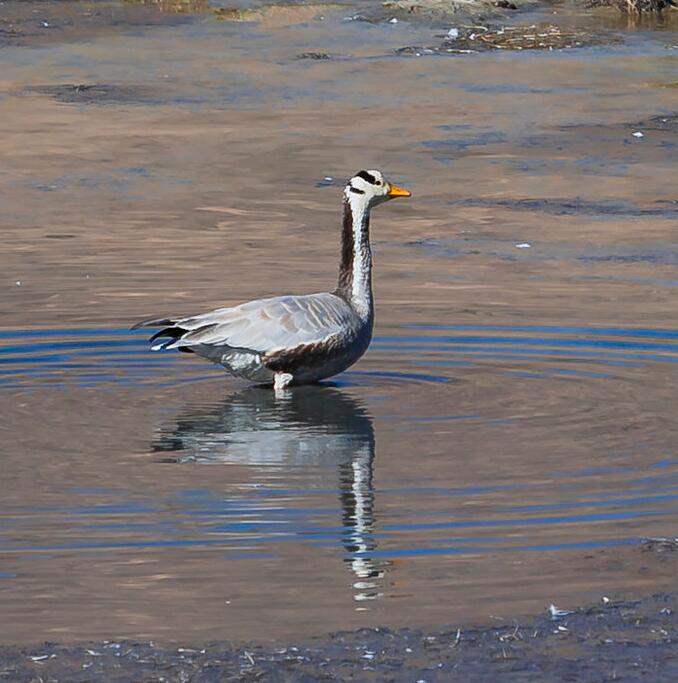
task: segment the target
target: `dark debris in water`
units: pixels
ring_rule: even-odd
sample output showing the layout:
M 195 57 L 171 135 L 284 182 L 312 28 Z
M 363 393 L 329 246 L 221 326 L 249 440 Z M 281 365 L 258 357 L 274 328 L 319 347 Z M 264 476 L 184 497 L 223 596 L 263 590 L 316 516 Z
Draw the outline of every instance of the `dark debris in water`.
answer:
M 366 15 L 360 14 L 353 14 L 345 18 L 346 21 L 351 21 L 367 23 L 372 24 L 377 24 L 381 22 L 381 18 L 378 16 L 371 17 Z
M 333 57 L 329 53 L 323 52 L 304 52 L 297 55 L 297 59 L 304 60 L 304 59 L 311 60 L 329 60 Z
M 647 250 L 635 253 L 617 253 L 595 254 L 587 254 L 578 256 L 577 260 L 581 262 L 590 263 L 628 264 L 639 263 L 648 263 L 658 265 L 669 265 L 673 266 L 678 265 L 678 254 L 673 250 L 660 249 L 662 250 L 651 251 Z
M 636 130 L 655 131 L 660 131 L 678 133 L 678 114 L 674 113 L 672 114 L 660 115 L 652 117 L 650 119 L 632 124 L 629 127 Z
M 525 242 L 523 238 L 517 235 L 510 237 L 487 234 L 481 235 L 476 234 L 472 237 L 467 235 L 456 239 L 448 238 L 428 238 L 407 242 L 404 246 L 422 249 L 432 256 L 440 258 L 452 258 L 481 255 L 500 259 L 506 261 L 567 261 L 588 264 L 645 264 L 678 266 L 678 251 L 675 244 L 660 243 L 653 246 L 635 245 L 620 246 L 612 251 L 608 248 L 589 246 L 582 250 L 581 246 L 565 243 L 555 243 Z
M 445 39 L 440 45 L 424 47 L 408 46 L 396 50 L 396 54 L 420 56 L 424 54 L 468 54 L 496 50 L 507 50 L 511 51 L 569 49 L 594 45 L 619 43 L 621 39 L 617 36 L 606 33 L 595 33 L 584 29 L 566 28 L 547 23 L 493 28 L 484 26 L 462 27 L 455 29 L 453 35 L 440 36 Z
M 230 680 L 245 681 L 376 681 L 444 683 L 451 681 L 501 681 L 505 683 L 525 683 L 537 681 L 576 681 L 580 683 L 621 680 L 627 683 L 678 680 L 678 597 L 671 594 L 656 594 L 642 600 L 618 601 L 603 596 L 599 604 L 573 611 L 559 610 L 555 621 L 552 609 L 533 619 L 470 627 L 456 626 L 434 631 L 411 629 L 365 628 L 349 632 L 339 632 L 298 644 L 237 646 L 229 642 L 163 645 L 129 640 L 92 642 L 70 645 L 50 643 L 29 647 L 0 646 L 0 678 L 18 683 L 41 680 L 67 681 L 74 683 L 97 680 L 115 683 L 126 681 L 206 682 Z
M 588 216 L 629 218 L 650 217 L 673 219 L 678 218 L 678 204 L 663 202 L 657 206 L 644 207 L 630 202 L 602 201 L 591 201 L 578 198 L 566 199 L 501 199 L 466 198 L 450 202 L 455 205 L 482 207 L 489 207 L 506 208 L 515 210 L 536 211 L 552 215 L 583 215 Z
M 71 104 L 75 103 L 84 104 L 123 104 L 146 103 L 152 101 L 152 94 L 148 88 L 137 86 L 122 86 L 107 84 L 60 84 L 58 85 L 48 85 L 28 86 L 27 91 L 48 95 L 60 102 Z

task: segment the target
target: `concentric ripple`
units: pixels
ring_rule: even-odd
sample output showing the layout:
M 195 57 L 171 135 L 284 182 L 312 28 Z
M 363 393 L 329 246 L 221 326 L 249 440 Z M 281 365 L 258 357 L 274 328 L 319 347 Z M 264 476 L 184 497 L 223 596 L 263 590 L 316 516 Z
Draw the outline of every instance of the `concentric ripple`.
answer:
M 529 544 L 508 529 L 594 524 L 675 514 L 678 508 L 678 461 L 658 452 L 643 467 L 611 464 L 605 451 L 627 446 L 629 432 L 646 450 L 652 447 L 656 420 L 670 419 L 670 411 L 655 410 L 651 420 L 636 403 L 633 389 L 647 367 L 667 364 L 659 373 L 670 378 L 678 358 L 678 330 L 658 329 L 433 324 L 403 326 L 398 335 L 376 336 L 364 369 L 347 371 L 336 381 L 337 387 L 298 389 L 286 403 L 276 402 L 272 393 L 251 389 L 233 393 L 221 403 L 189 404 L 184 411 L 159 425 L 151 448 L 161 462 L 189 465 L 199 463 L 253 467 L 262 488 L 222 501 L 210 494 L 190 497 L 179 506 L 165 500 L 130 508 L 124 500 L 113 512 L 146 538 L 112 543 L 164 543 L 162 528 L 149 521 L 139 527 L 136 520 L 169 508 L 205 521 L 214 513 L 214 524 L 231 532 L 245 531 L 242 541 L 265 543 L 269 530 L 277 541 L 302 537 L 318 543 L 350 538 L 360 521 L 362 538 L 374 551 L 377 531 L 373 529 L 376 489 L 371 485 L 375 449 L 374 422 L 380 429 L 446 440 L 451 423 L 495 429 L 505 442 L 521 438 L 534 442 L 541 434 L 558 433 L 562 441 L 588 439 L 588 449 L 602 459 L 590 468 L 541 472 L 548 483 L 496 476 L 480 485 L 437 485 L 434 476 L 411 474 L 408 486 L 381 484 L 380 500 L 403 496 L 416 502 L 400 521 L 382 525 L 377 535 L 400 539 L 390 554 L 421 553 L 433 544 L 459 550 L 471 543 L 486 549 L 568 547 L 575 539 Z M 176 353 L 149 353 L 145 335 L 115 328 L 0 332 L 0 390 L 121 383 L 140 387 L 223 378 L 220 369 Z M 409 384 L 408 398 L 396 408 L 373 417 L 366 406 L 356 404 L 342 388 L 385 388 Z M 84 519 L 94 515 L 92 529 L 104 529 L 95 520 L 111 514 L 110 506 L 60 513 Z M 113 547 L 105 534 L 62 547 Z M 338 490 L 343 505 L 352 504 L 352 512 L 323 504 L 321 499 Z M 482 515 L 465 513 L 468 502 L 486 499 Z M 420 391 L 427 397 L 430 412 L 418 412 L 414 407 Z M 489 434 L 470 432 L 480 453 Z M 634 535 L 603 539 L 596 533 L 596 543 L 628 541 Z M 232 517 L 240 527 L 218 525 Z M 201 544 L 202 532 L 189 542 Z
M 503 558 L 526 569 L 507 590 L 545 580 L 540 563 L 556 555 L 638 544 L 642 537 L 670 535 L 678 510 L 678 462 L 672 451 L 676 433 L 672 397 L 678 358 L 678 330 L 652 329 L 482 325 L 408 325 L 376 337 L 364 362 L 324 386 L 298 387 L 281 398 L 269 390 L 237 384 L 212 365 L 180 353 L 150 353 L 145 334 L 116 329 L 6 331 L 1 334 L 0 396 L 12 414 L 30 426 L 53 415 L 68 454 L 61 457 L 48 424 L 45 434 L 17 434 L 22 446 L 5 462 L 11 476 L 50 479 L 39 502 L 9 496 L 0 513 L 0 587 L 16 581 L 30 591 L 58 593 L 51 577 L 62 574 L 87 583 L 87 562 L 99 562 L 120 579 L 120 587 L 145 585 L 148 561 L 161 579 L 192 586 L 207 606 L 221 589 L 223 573 L 237 578 L 223 585 L 246 605 L 252 590 L 258 604 L 275 602 L 287 591 L 326 596 L 328 576 L 335 576 L 329 594 L 351 611 L 377 610 L 405 599 L 435 607 L 441 595 L 483 595 Z M 83 482 L 102 481 L 102 489 L 71 487 L 71 472 L 86 471 Z M 103 450 L 98 444 L 113 429 L 114 437 Z M 138 598 L 134 590 L 126 599 L 132 606 Z M 143 405 L 142 419 L 130 417 Z M 45 582 L 30 583 L 41 571 Z M 53 389 L 64 389 L 68 404 Z
M 490 362 L 512 364 L 502 371 L 538 377 L 604 379 L 620 367 L 637 367 L 647 363 L 678 363 L 678 331 L 666 329 L 477 325 L 404 325 L 398 335 L 376 336 L 370 350 L 370 369 L 354 368 L 341 376 L 340 384 L 423 382 L 445 383 L 454 375 L 453 368 Z M 114 328 L 0 331 L 0 389 L 26 388 L 31 386 L 72 384 L 86 386 L 103 383 L 175 383 L 220 377 L 220 372 L 202 361 L 169 353 L 150 353 L 146 343 L 147 333 Z M 531 366 L 522 371 L 514 362 Z M 535 371 L 534 362 L 543 364 Z

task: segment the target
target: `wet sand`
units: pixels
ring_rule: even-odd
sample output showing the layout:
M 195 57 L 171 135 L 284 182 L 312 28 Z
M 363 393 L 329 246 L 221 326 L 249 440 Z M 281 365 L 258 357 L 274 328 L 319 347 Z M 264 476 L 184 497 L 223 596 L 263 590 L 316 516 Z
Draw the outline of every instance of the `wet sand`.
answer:
M 61 34 L 4 43 L 0 53 L 0 133 L 3 139 L 0 411 L 3 415 L 4 482 L 0 505 L 0 641 L 20 646 L 41 641 L 278 642 L 364 627 L 420 628 L 426 636 L 445 624 L 487 624 L 491 616 L 523 620 L 552 602 L 570 609 L 609 597 L 630 600 L 673 588 L 674 565 L 640 551 L 641 538 L 674 534 L 678 464 L 675 459 L 677 211 L 674 176 L 676 138 L 676 34 L 671 25 L 623 27 L 613 15 L 594 13 L 520 15 L 525 25 L 549 20 L 616 37 L 582 49 L 462 55 L 398 55 L 403 46 L 440 45 L 441 26 L 349 20 L 360 5 L 325 12 L 270 11 L 255 21 L 226 22 L 203 14 L 172 16 L 148 7 L 122 7 L 122 21 L 91 30 L 75 22 Z M 299 391 L 284 405 L 180 354 L 151 354 L 129 324 L 156 313 L 197 311 L 282 291 L 316 291 L 333 287 L 336 270 L 339 198 L 344 177 L 363 167 L 378 167 L 415 193 L 411 202 L 380 208 L 373 217 L 377 319 L 376 339 L 366 358 L 330 386 Z M 545 633 L 535 646 L 550 652 L 559 636 Z M 238 676 L 242 650 L 228 656 L 216 648 Z M 91 6 L 72 2 L 64 12 L 89 13 Z M 67 666 L 86 664 L 75 645 Z M 327 52 L 331 59 L 298 59 L 311 52 Z M 494 643 L 491 629 L 477 639 Z

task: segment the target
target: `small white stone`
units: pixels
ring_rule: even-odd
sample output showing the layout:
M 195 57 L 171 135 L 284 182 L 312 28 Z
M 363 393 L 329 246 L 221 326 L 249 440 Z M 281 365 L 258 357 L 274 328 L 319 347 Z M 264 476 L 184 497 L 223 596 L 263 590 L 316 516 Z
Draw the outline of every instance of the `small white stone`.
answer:
M 398 23 L 398 19 L 394 17 L 389 20 L 389 23 L 393 24 L 397 24 Z
M 637 131 L 632 133 L 633 136 L 639 139 L 644 137 L 644 135 L 641 131 Z
M 457 38 L 459 35 L 459 29 L 457 28 L 450 28 L 447 34 L 448 39 L 449 38 Z
M 514 246 L 519 249 L 531 248 L 531 244 L 526 242 L 524 243 L 519 243 Z
M 16 286 L 20 286 L 22 285 L 22 281 L 18 280 L 15 283 Z
M 553 604 L 548 607 L 548 611 L 550 615 L 553 619 L 564 617 L 572 613 L 572 611 L 560 609 Z

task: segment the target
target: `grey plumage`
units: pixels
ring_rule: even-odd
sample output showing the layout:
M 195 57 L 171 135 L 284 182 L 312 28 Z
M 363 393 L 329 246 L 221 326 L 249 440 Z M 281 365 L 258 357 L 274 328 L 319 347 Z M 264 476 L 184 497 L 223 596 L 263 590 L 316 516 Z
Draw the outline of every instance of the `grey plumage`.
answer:
M 317 343 L 355 324 L 355 315 L 348 304 L 338 296 L 328 293 L 305 295 L 290 295 L 256 300 L 234 307 L 218 309 L 201 315 L 173 320 L 172 325 L 187 331 L 166 347 L 177 348 L 199 344 L 207 344 L 217 346 L 225 345 L 236 348 L 244 348 L 264 354 L 300 344 Z
M 348 303 L 339 296 L 331 293 L 319 293 L 307 295 L 291 295 L 255 300 L 238 306 L 218 309 L 197 316 L 155 319 L 139 323 L 136 327 L 164 327 L 150 339 L 156 342 L 153 350 L 170 349 L 189 350 L 216 363 L 223 364 L 234 373 L 255 381 L 268 382 L 276 371 L 285 372 L 285 362 L 279 368 L 275 361 L 286 357 L 296 349 L 302 350 L 302 355 L 310 357 L 314 347 L 320 356 L 313 365 L 323 358 L 329 370 L 334 356 L 347 356 L 345 346 L 353 345 L 371 331 L 371 323 L 368 330 Z M 312 381 L 329 375 L 312 370 L 296 361 L 296 380 Z M 269 360 L 272 368 L 266 367 Z

